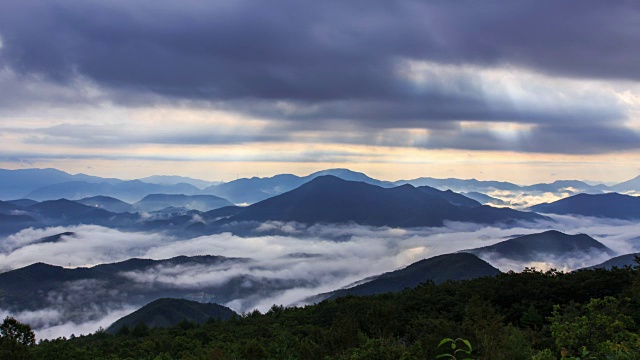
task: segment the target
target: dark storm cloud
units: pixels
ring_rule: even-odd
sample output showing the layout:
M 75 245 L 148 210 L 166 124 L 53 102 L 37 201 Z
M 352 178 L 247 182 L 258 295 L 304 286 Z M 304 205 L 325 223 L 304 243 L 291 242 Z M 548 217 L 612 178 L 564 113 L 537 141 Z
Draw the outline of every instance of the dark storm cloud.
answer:
M 393 70 L 397 58 L 486 65 L 516 64 L 553 74 L 601 78 L 640 79 L 638 37 L 640 5 L 634 1 L 495 1 L 349 1 L 195 1 L 175 2 L 135 1 L 69 1 L 7 0 L 0 17 L 4 62 L 18 71 L 39 73 L 62 82 L 80 73 L 101 83 L 116 87 L 130 87 L 179 96 L 215 98 L 249 97 L 279 99 L 305 99 L 392 98 L 406 95 L 403 83 L 398 81 Z
M 12 85 L 17 83 L 15 75 L 77 89 L 80 78 L 106 91 L 107 97 L 120 104 L 134 105 L 183 100 L 213 102 L 232 111 L 288 121 L 287 130 L 316 130 L 334 126 L 336 121 L 371 129 L 407 128 L 456 129 L 455 121 L 512 122 L 541 125 L 530 134 L 530 140 L 562 138 L 568 127 L 580 126 L 578 137 L 547 146 L 533 141 L 519 145 L 525 151 L 582 153 L 637 148 L 637 136 L 626 132 L 622 124 L 629 116 L 628 111 L 612 93 L 545 93 L 552 87 L 526 89 L 522 91 L 554 99 L 550 105 L 536 99 L 523 104 L 521 99 L 510 99 L 507 90 L 486 94 L 490 80 L 479 78 L 472 69 L 460 74 L 443 75 L 438 66 L 476 67 L 480 69 L 513 68 L 541 74 L 579 79 L 639 81 L 640 2 L 632 1 L 573 1 L 539 0 L 517 1 L 313 1 L 190 1 L 174 2 L 136 1 L 6 0 L 0 13 L 0 64 L 10 70 Z M 464 133 L 457 133 L 448 138 L 433 140 L 424 147 L 515 148 L 509 144 L 491 145 L 491 137 L 467 142 Z M 435 64 L 436 69 L 427 69 L 426 84 L 420 84 L 403 72 L 410 62 Z M 207 135 L 193 137 L 178 135 L 159 140 L 168 143 L 208 143 Z M 274 131 L 250 141 L 286 141 Z M 6 81 L 0 90 L 1 95 L 17 93 Z M 242 142 L 247 136 L 228 136 L 228 143 Z M 581 139 L 592 139 L 594 145 L 585 151 Z

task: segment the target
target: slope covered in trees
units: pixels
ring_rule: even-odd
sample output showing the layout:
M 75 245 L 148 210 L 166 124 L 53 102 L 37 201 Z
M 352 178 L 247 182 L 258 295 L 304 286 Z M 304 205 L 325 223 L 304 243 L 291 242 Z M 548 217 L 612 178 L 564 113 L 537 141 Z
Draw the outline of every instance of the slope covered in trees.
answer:
M 521 273 L 504 273 L 496 276 L 439 284 L 428 282 L 408 291 L 370 296 L 348 296 L 305 307 L 286 309 L 275 305 L 265 315 L 256 311 L 227 321 L 211 320 L 202 325 L 184 322 L 170 329 L 153 329 L 137 325 L 129 334 L 110 335 L 102 331 L 86 336 L 41 342 L 35 346 L 30 346 L 28 354 L 31 359 L 65 358 L 70 359 L 295 359 L 432 359 L 447 350 L 437 346 L 444 337 L 467 339 L 473 346 L 472 358 L 500 360 L 535 359 L 539 360 L 560 359 L 563 353 L 568 357 L 582 357 L 587 352 L 592 358 L 637 359 L 640 353 L 639 323 L 640 319 L 640 270 L 627 268 L 583 270 L 571 273 L 528 270 Z

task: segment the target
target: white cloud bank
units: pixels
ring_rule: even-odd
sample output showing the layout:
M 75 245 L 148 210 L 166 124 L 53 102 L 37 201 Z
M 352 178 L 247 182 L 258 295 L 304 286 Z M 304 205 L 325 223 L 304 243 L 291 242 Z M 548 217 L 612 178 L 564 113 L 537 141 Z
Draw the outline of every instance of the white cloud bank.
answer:
M 0 266 L 5 269 L 13 269 L 39 262 L 62 266 L 90 266 L 102 263 L 122 261 L 134 257 L 157 259 L 164 259 L 182 255 L 213 255 L 249 258 L 253 260 L 231 264 L 158 266 L 143 271 L 123 273 L 124 277 L 143 286 L 168 286 L 187 289 L 198 289 L 204 286 L 218 286 L 238 277 L 245 277 L 244 287 L 251 288 L 262 280 L 276 280 L 286 282 L 289 287 L 266 295 L 257 293 L 243 298 L 237 298 L 225 304 L 237 311 L 246 311 L 256 308 L 264 312 L 274 304 L 291 304 L 313 295 L 333 290 L 364 278 L 403 267 L 422 259 L 461 250 L 491 245 L 511 237 L 544 231 L 551 228 L 571 234 L 586 233 L 605 244 L 619 254 L 634 252 L 640 249 L 635 243 L 640 233 L 640 224 L 635 222 L 563 216 L 553 216 L 558 222 L 525 227 L 502 228 L 472 224 L 450 223 L 444 228 L 399 229 L 350 225 L 319 225 L 308 227 L 295 223 L 270 222 L 262 225 L 264 231 L 277 229 L 291 235 L 283 236 L 241 237 L 226 233 L 180 240 L 164 234 L 128 233 L 93 225 L 49 228 L 44 230 L 27 229 L 6 238 L 0 245 Z M 52 308 L 14 314 L 19 320 L 35 324 L 39 338 L 48 338 L 96 331 L 98 326 L 105 326 L 134 309 L 126 304 L 114 304 L 78 324 L 65 322 L 64 314 L 57 310 L 58 303 L 52 303 Z M 525 267 L 554 268 L 569 270 L 598 263 L 607 259 L 599 255 L 557 260 L 550 258 L 527 264 L 488 259 L 495 266 L 503 270 L 521 270 Z M 69 236 L 62 236 L 59 242 L 38 243 L 38 239 L 67 231 L 74 232 Z

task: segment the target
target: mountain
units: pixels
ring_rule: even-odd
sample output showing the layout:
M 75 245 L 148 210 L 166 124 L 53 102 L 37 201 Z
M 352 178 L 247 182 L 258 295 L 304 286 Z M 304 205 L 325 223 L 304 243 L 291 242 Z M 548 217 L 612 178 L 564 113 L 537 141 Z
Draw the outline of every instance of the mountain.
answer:
M 610 190 L 607 186 L 602 184 L 594 185 L 587 184 L 586 182 L 575 180 L 559 180 L 552 183 L 544 183 L 522 186 L 508 182 L 494 181 L 483 181 L 472 179 L 467 180 L 454 178 L 440 179 L 428 177 L 424 177 L 411 180 L 400 180 L 393 183 L 399 185 L 409 184 L 415 186 L 428 186 L 443 190 L 449 189 L 457 192 L 472 193 L 484 193 L 498 190 L 512 192 L 523 192 L 544 193 L 549 192 L 557 194 L 570 192 L 571 193 L 587 192 L 588 193 L 599 193 Z
M 355 223 L 364 225 L 401 227 L 442 226 L 445 220 L 467 222 L 490 223 L 512 222 L 520 220 L 531 221 L 546 219 L 538 214 L 481 206 L 471 207 L 454 205 L 441 196 L 435 195 L 409 185 L 390 188 L 384 188 L 360 182 L 346 181 L 333 176 L 321 176 L 289 192 L 265 200 L 244 208 L 239 214 L 223 220 L 224 222 L 243 221 L 294 221 L 304 223 Z
M 637 266 L 636 258 L 640 255 L 640 253 L 633 253 L 631 254 L 627 254 L 615 257 L 612 258 L 600 264 L 595 265 L 588 268 L 589 269 L 601 268 L 606 269 L 610 269 L 614 267 L 621 268 L 625 266 Z
M 477 201 L 465 196 L 461 194 L 456 193 L 450 190 L 443 191 L 427 186 L 421 186 L 416 188 L 427 194 L 434 196 L 439 197 L 445 200 L 451 204 L 456 206 L 460 206 L 475 207 L 483 205 Z
M 443 190 L 449 189 L 453 191 L 476 191 L 483 192 L 489 190 L 500 190 L 513 191 L 520 190 L 520 186 L 509 182 L 491 181 L 481 181 L 474 179 L 468 179 L 468 180 L 452 178 L 442 179 L 427 177 L 422 177 L 411 180 L 403 180 L 395 181 L 394 185 L 402 185 L 409 184 L 413 186 L 428 186 Z
M 242 283 L 250 280 L 239 275 L 225 283 L 212 282 L 208 284 L 190 286 L 186 284 L 177 283 L 163 283 L 161 279 L 154 279 L 159 271 L 172 268 L 182 270 L 189 267 L 205 270 L 209 268 L 219 271 L 221 267 L 232 268 L 240 262 L 245 262 L 249 259 L 229 258 L 218 256 L 180 256 L 175 258 L 160 260 L 140 259 L 136 258 L 121 262 L 99 265 L 87 268 L 66 268 L 40 263 L 17 269 L 0 273 L 0 308 L 17 311 L 42 309 L 51 306 L 51 301 L 61 311 L 68 311 L 71 317 L 83 315 L 81 309 L 88 311 L 94 307 L 98 309 L 123 303 L 141 306 L 157 299 L 165 297 L 188 298 L 206 292 L 208 301 L 225 302 L 254 291 L 260 291 L 261 287 L 256 284 L 254 288 L 242 288 Z M 56 302 L 51 296 L 59 297 L 66 300 L 60 303 Z M 82 296 L 77 296 L 78 286 L 83 289 Z M 145 276 L 152 277 L 147 283 Z M 55 241 L 56 236 L 50 238 Z M 276 285 L 270 284 L 278 290 Z
M 47 169 L 26 169 L 12 170 L 0 169 L 0 199 L 17 199 L 39 188 L 53 184 L 72 181 L 99 182 L 115 183 L 121 181 L 117 179 L 110 179 L 80 174 L 73 175 L 59 170 L 49 168 Z
M 640 176 L 638 176 L 634 178 L 624 182 L 611 186 L 611 189 L 617 192 L 628 192 L 632 191 L 636 192 L 640 192 Z
M 488 246 L 464 251 L 483 257 L 489 256 L 493 258 L 506 259 L 525 262 L 538 261 L 544 261 L 549 257 L 559 257 L 576 256 L 588 254 L 595 252 L 602 253 L 609 255 L 614 255 L 614 252 L 598 241 L 585 234 L 569 235 L 555 230 L 545 231 L 545 232 L 521 236 L 492 245 Z
M 83 181 L 76 181 L 59 183 L 42 187 L 33 191 L 25 196 L 28 198 L 41 201 L 63 198 L 74 200 L 90 197 L 99 196 L 107 196 L 116 198 L 128 202 L 135 202 L 150 194 L 174 194 L 195 195 L 200 193 L 201 190 L 192 185 L 183 183 L 174 185 L 164 185 L 150 184 L 137 180 L 123 181 L 113 184 L 105 182 L 99 183 L 94 183 Z
M 232 206 L 234 205 L 225 199 L 212 195 L 193 195 L 189 196 L 185 195 L 169 194 L 151 194 L 146 196 L 141 200 L 132 206 L 138 211 L 150 212 L 164 209 L 169 207 L 182 208 L 189 210 L 193 209 L 204 212 L 228 206 Z
M 508 206 L 509 204 L 501 199 L 495 198 L 485 194 L 477 192 L 464 192 L 466 193 L 462 193 L 462 195 L 477 201 L 483 205 L 490 204 L 497 206 Z
M 622 219 L 629 220 L 640 219 L 640 197 L 637 197 L 615 193 L 607 193 L 598 195 L 582 194 L 576 195 L 550 203 L 545 203 L 533 206 L 530 209 L 534 211 L 543 213 L 579 215 L 597 217 Z
M 114 214 L 106 210 L 85 205 L 66 199 L 44 201 L 31 206 L 27 208 L 32 214 L 36 215 L 37 219 L 51 225 L 90 224 L 101 224 L 108 223 L 108 221 Z
M 12 234 L 17 232 L 23 229 L 31 227 L 37 227 L 41 225 L 41 223 L 33 217 L 29 215 L 9 215 L 0 213 L 0 236 L 4 236 Z
M 357 182 L 361 182 L 382 187 L 395 187 L 396 185 L 391 182 L 374 179 L 361 172 L 356 172 L 348 169 L 340 168 L 334 169 L 329 169 L 316 172 L 306 176 L 302 178 L 305 182 L 307 182 L 321 176 L 334 176 L 344 180 Z
M 78 203 L 92 207 L 103 209 L 112 212 L 116 213 L 133 212 L 135 211 L 134 206 L 130 204 L 115 198 L 107 196 L 95 196 L 76 200 Z
M 75 237 L 76 234 L 73 232 L 64 232 L 62 233 L 61 233 L 50 236 L 45 237 L 38 240 L 34 243 L 55 243 L 60 242 L 63 238 L 64 237 Z
M 215 221 L 237 215 L 245 209 L 243 207 L 235 206 L 228 206 L 213 210 L 202 213 L 201 215 L 204 219 L 209 220 Z
M 432 281 L 437 284 L 452 280 L 456 281 L 488 276 L 495 276 L 501 272 L 483 260 L 474 255 L 467 253 L 455 253 L 437 256 L 419 261 L 401 269 L 376 276 L 369 280 L 365 279 L 356 286 L 341 289 L 314 297 L 313 302 L 349 295 L 369 295 L 390 292 L 399 292 L 406 288 L 413 288 L 426 281 Z
M 8 203 L 19 206 L 23 207 L 27 207 L 35 204 L 38 203 L 37 201 L 29 199 L 16 199 L 18 200 L 13 200 L 5 201 Z
M 548 192 L 555 193 L 560 192 L 585 193 L 594 193 L 598 194 L 607 189 L 606 185 L 590 185 L 584 182 L 576 180 L 558 180 L 551 183 L 544 183 L 524 186 L 520 189 L 529 192 L 535 191 L 536 192 Z
M 261 178 L 256 177 L 250 178 L 244 178 L 209 187 L 203 190 L 203 193 L 210 194 L 222 197 L 236 204 L 252 204 L 289 191 L 294 189 L 320 176 L 332 175 L 350 181 L 357 181 L 385 187 L 392 187 L 393 183 L 373 179 L 362 173 L 356 172 L 346 169 L 327 169 L 302 177 L 290 174 L 282 174 L 271 177 Z
M 107 328 L 107 333 L 115 334 L 124 326 L 132 330 L 136 325 L 143 323 L 152 328 L 167 327 L 171 327 L 176 325 L 183 321 L 187 321 L 202 324 L 211 318 L 221 320 L 227 320 L 235 316 L 239 316 L 234 311 L 224 306 L 213 303 L 202 303 L 183 299 L 163 298 L 154 301 L 148 304 L 128 315 L 119 319 Z
M 203 189 L 210 186 L 214 186 L 222 183 L 218 181 L 207 181 L 188 177 L 180 176 L 159 175 L 151 176 L 139 179 L 140 181 L 151 184 L 166 185 L 174 185 L 184 183 L 192 185 L 200 189 Z
M 16 215 L 15 212 L 18 211 L 23 211 L 24 207 L 13 203 L 8 201 L 0 201 L 0 213 L 3 214 L 12 215 Z

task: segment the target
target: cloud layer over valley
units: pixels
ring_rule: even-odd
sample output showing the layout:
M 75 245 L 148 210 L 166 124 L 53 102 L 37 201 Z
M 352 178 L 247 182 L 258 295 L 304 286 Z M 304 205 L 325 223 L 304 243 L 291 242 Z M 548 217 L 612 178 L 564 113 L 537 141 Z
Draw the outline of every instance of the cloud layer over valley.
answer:
M 552 228 L 572 234 L 587 233 L 621 255 L 640 250 L 636 239 L 640 233 L 640 225 L 632 222 L 563 216 L 553 216 L 557 223 L 539 224 L 535 227 L 502 228 L 461 223 L 449 223 L 443 228 L 394 229 L 351 225 L 306 225 L 276 222 L 264 223 L 258 228 L 266 233 L 276 231 L 289 235 L 242 237 L 227 233 L 183 239 L 157 233 L 127 233 L 102 227 L 88 225 L 40 230 L 27 229 L 6 238 L 0 247 L 0 261 L 6 270 L 19 268 L 36 262 L 75 267 L 123 261 L 130 258 L 166 259 L 181 255 L 215 255 L 233 258 L 252 258 L 245 260 L 211 264 L 189 263 L 178 265 L 158 265 L 139 271 L 122 271 L 118 275 L 130 288 L 114 290 L 99 281 L 89 284 L 75 282 L 67 283 L 64 288 L 48 293 L 48 308 L 14 314 L 29 319 L 42 318 L 34 323 L 40 337 L 68 335 L 72 332 L 92 331 L 91 326 L 105 326 L 117 316 L 137 306 L 135 291 L 167 289 L 207 301 L 211 295 L 206 291 L 227 286 L 237 288 L 237 294 L 225 297 L 227 305 L 239 312 L 255 309 L 266 311 L 274 304 L 291 304 L 313 295 L 337 289 L 364 278 L 400 268 L 422 259 L 442 254 L 490 245 L 516 236 L 540 232 Z M 529 263 L 520 263 L 490 257 L 484 258 L 502 271 L 513 270 L 519 271 L 527 267 L 569 270 L 597 264 L 610 258 L 605 253 L 591 253 L 568 258 L 545 257 Z M 104 297 L 99 301 L 74 299 L 71 287 L 84 294 L 88 289 Z M 74 319 L 75 325 L 68 325 L 68 309 L 75 304 L 86 314 Z M 56 242 L 38 242 L 42 238 L 70 231 Z

